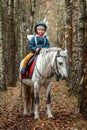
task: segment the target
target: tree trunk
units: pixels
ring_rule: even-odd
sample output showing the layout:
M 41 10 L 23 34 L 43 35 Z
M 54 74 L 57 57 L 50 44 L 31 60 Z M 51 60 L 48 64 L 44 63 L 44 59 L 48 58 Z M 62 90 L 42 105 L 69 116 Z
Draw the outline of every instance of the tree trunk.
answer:
M 3 6 L 2 8 L 3 4 L 2 6 L 2 0 L 0 2 L 0 91 L 4 91 L 7 90 L 5 76 L 5 64 L 4 53 L 3 49 L 4 51 L 4 47 L 5 45 L 4 44 L 6 43 L 3 43 L 3 39 L 2 26 L 2 19 L 3 21 L 2 17 L 3 11 Z
M 71 62 L 72 62 L 71 67 L 71 72 L 70 85 L 70 89 L 73 94 L 77 93 L 78 89 L 78 84 L 79 80 L 78 77 L 79 79 L 78 75 L 79 77 L 79 72 L 78 67 L 79 63 L 78 59 L 79 61 L 78 56 L 79 52 L 78 37 L 78 2 L 75 0 L 73 0 L 73 4 L 72 19 L 72 28 L 73 26 L 72 33 L 72 37 L 73 35 L 72 40 L 72 49 Z
M 79 50 L 79 67 L 78 65 L 79 69 L 79 83 L 80 81 L 79 86 L 79 97 L 78 99 L 80 112 L 83 113 L 87 118 L 87 20 L 86 5 L 86 0 L 78 0 L 79 4 L 79 14 L 78 18 L 79 28 L 78 27 L 79 31 L 78 34 Z
M 30 33 L 33 34 L 33 30 L 34 22 L 34 18 L 35 10 L 36 0 L 30 0 Z
M 71 82 L 71 75 L 72 61 L 71 59 L 72 55 L 72 28 L 73 30 L 72 25 L 72 0 L 66 0 L 65 2 L 66 6 L 65 4 L 66 8 L 66 17 L 65 30 L 65 48 L 69 49 L 68 50 L 68 58 L 69 56 L 68 61 L 68 67 L 69 65 L 68 70 L 68 83 L 70 88 Z
M 15 37 L 15 33 L 14 18 L 14 8 L 13 10 L 14 6 L 14 0 L 8 0 L 8 73 L 7 82 L 8 86 L 15 86 L 16 85 L 16 81 L 15 68 L 15 60 L 16 46 Z

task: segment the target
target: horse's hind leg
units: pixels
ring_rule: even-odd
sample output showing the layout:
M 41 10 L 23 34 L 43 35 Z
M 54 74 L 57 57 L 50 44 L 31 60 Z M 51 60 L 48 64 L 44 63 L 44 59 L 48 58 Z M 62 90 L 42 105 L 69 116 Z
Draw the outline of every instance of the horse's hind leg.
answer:
M 28 104 L 29 114 L 30 116 L 33 112 L 34 102 L 34 92 L 33 87 L 29 86 L 28 87 Z
M 50 97 L 51 99 L 50 94 L 52 83 L 51 83 L 47 86 L 46 91 L 46 98 L 47 108 L 47 112 L 48 118 L 52 118 L 53 116 L 51 112 L 51 106 L 50 105 L 51 101 Z
M 31 109 L 33 114 L 34 112 L 34 87 L 31 87 L 31 100 L 32 100 L 31 104 L 32 108 Z
M 27 88 L 27 84 L 26 86 L 23 82 L 22 86 L 23 94 L 24 106 L 24 110 L 23 114 L 26 115 L 28 115 L 28 97 Z

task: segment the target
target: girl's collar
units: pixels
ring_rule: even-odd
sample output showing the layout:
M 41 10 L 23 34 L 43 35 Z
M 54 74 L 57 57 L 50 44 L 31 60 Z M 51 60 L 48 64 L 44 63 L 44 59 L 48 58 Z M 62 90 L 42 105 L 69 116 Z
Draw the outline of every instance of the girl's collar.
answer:
M 44 37 L 44 35 L 40 36 L 42 35 L 36 34 L 36 36 L 43 37 Z

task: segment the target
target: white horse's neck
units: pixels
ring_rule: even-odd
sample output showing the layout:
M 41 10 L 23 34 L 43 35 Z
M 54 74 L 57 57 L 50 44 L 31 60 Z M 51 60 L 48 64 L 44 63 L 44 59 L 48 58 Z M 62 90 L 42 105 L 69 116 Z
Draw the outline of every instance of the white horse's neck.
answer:
M 43 49 L 40 54 L 41 56 L 42 62 L 44 62 L 46 64 L 51 64 L 53 67 L 54 59 L 55 61 L 55 57 L 57 53 L 57 52 L 61 50 L 60 48 L 53 47 L 48 49 Z M 46 67 L 46 66 L 45 65 L 45 67 Z
M 52 73 L 53 69 L 52 69 L 56 54 L 57 54 L 58 49 L 50 48 L 49 49 L 45 49 L 41 51 L 40 55 L 39 55 L 36 63 L 36 67 L 40 76 L 43 75 L 41 76 L 43 77 L 49 77 Z M 40 74 L 41 74 L 42 75 L 40 75 Z

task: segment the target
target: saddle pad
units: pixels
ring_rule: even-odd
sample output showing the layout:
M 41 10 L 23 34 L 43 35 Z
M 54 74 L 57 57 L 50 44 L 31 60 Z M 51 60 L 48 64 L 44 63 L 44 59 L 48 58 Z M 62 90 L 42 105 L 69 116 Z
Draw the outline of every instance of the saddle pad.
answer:
M 26 72 L 26 75 L 25 75 L 21 73 L 20 74 L 20 78 L 23 79 L 21 78 L 26 79 L 28 78 L 31 79 L 33 72 L 35 64 L 35 60 L 34 59 L 29 67 L 29 71 Z
M 32 76 L 35 64 L 35 60 L 33 60 L 33 62 L 31 64 L 29 71 L 29 76 L 31 79 Z

